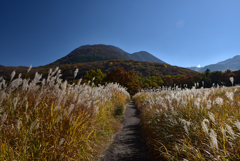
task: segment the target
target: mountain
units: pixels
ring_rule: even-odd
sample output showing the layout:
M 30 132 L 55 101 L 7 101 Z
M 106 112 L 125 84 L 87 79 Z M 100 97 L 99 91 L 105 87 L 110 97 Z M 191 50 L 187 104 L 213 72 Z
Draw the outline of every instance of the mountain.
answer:
M 111 45 L 107 45 L 99 44 L 97 45 L 87 45 L 79 47 L 74 50 L 64 57 L 59 59 L 51 64 L 53 65 L 70 64 L 99 61 L 112 60 L 123 60 L 130 59 L 140 61 L 166 63 L 161 60 L 157 58 L 149 53 L 145 51 L 136 52 L 132 54 L 130 54 L 119 48 Z
M 220 71 L 224 72 L 229 69 L 229 70 L 233 71 L 240 70 L 240 55 L 237 55 L 232 58 L 219 62 L 215 64 L 211 64 L 200 68 L 195 67 L 191 67 L 187 68 L 189 69 L 200 72 L 204 72 L 208 69 L 211 71 L 209 72 L 216 71 Z
M 140 77 L 155 76 L 174 75 L 183 74 L 181 75 L 189 74 L 193 74 L 198 73 L 189 69 L 170 65 L 165 63 L 147 52 L 143 51 L 138 52 L 130 54 L 121 49 L 114 46 L 99 44 L 101 45 L 87 45 L 77 48 L 70 53 L 64 57 L 59 59 L 54 62 L 44 66 L 34 67 L 32 69 L 29 73 L 26 73 L 28 67 L 10 67 L 0 66 L 0 76 L 2 76 L 9 81 L 10 77 L 10 73 L 14 70 L 18 73 L 23 73 L 23 76 L 33 78 L 36 71 L 41 74 L 46 78 L 48 74 L 48 71 L 50 68 L 55 69 L 58 65 L 62 72 L 62 79 L 73 80 L 73 74 L 75 69 L 78 68 L 79 70 L 77 78 L 83 77 L 87 71 L 92 70 L 101 69 L 105 73 L 111 72 L 114 68 L 121 67 L 126 71 L 133 71 L 137 73 Z
M 126 60 L 127 58 L 123 55 L 109 46 L 100 44 L 101 45 L 87 45 L 77 48 L 64 57 L 59 59 L 51 64 L 52 65 L 71 64 L 79 63 L 90 62 L 101 61 L 118 59 L 122 60 Z
M 161 60 L 149 53 L 145 51 L 136 52 L 131 54 L 126 52 L 123 50 L 117 47 L 110 45 L 108 45 L 123 55 L 129 59 L 140 61 L 155 62 L 161 63 L 165 63 L 165 62 Z
M 199 72 L 202 68 L 203 67 L 188 67 L 188 69 L 192 69 L 191 70 Z
M 199 72 L 203 73 L 204 72 L 208 69 L 211 71 L 209 72 L 216 71 L 220 71 L 224 72 L 229 69 L 235 71 L 236 69 L 233 70 L 233 69 L 223 64 L 212 64 L 205 66 L 200 69 Z
M 235 70 L 239 70 L 240 68 L 240 55 L 237 55 L 232 58 L 228 59 L 224 61 L 222 61 L 216 64 L 222 64 L 228 67 L 230 67 L 230 69 Z

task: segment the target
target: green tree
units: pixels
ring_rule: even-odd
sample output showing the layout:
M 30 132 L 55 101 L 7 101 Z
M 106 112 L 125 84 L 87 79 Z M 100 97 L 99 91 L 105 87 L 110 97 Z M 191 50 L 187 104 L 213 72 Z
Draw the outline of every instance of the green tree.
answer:
M 231 73 L 231 70 L 228 69 L 224 72 L 227 73 Z
M 165 75 L 165 77 L 164 75 L 162 79 L 164 83 L 164 86 L 173 86 L 173 80 L 171 76 L 169 75 Z
M 143 82 L 143 88 L 147 88 L 151 89 L 149 88 L 154 87 L 158 88 L 160 88 L 158 87 L 163 85 L 163 81 L 159 75 L 159 77 L 153 76 L 149 76 L 145 78 Z
M 212 82 L 213 83 L 221 85 L 222 79 L 222 72 L 220 71 L 214 71 L 212 72 L 211 72 L 209 76 Z
M 162 86 L 164 82 L 163 81 L 161 77 L 159 75 L 156 80 L 156 82 L 158 86 Z
M 174 84 L 179 85 L 184 84 L 184 82 L 185 76 L 183 75 L 178 74 L 178 75 L 173 76 L 173 78 Z
M 99 69 L 95 70 L 93 70 L 87 71 L 85 77 L 84 75 L 84 79 L 85 81 L 89 81 L 90 79 L 91 83 L 94 77 L 94 81 L 93 81 L 95 85 L 101 84 L 105 83 L 103 82 L 104 78 L 105 80 L 106 74 L 104 73 Z
M 210 75 L 210 70 L 208 69 L 206 69 L 205 73 L 208 78 L 209 73 Z

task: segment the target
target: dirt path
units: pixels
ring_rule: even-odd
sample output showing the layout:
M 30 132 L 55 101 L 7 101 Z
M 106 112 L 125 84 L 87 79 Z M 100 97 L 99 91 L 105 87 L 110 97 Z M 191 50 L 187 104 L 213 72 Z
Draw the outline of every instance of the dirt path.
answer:
M 123 120 L 123 127 L 121 131 L 117 134 L 116 135 L 113 142 L 102 157 L 100 157 L 98 161 L 146 161 L 150 161 L 147 156 L 147 152 L 146 145 L 142 142 L 141 141 L 140 126 L 140 122 L 139 113 L 136 107 L 135 106 L 133 101 L 131 101 L 127 106 L 125 112 L 125 116 Z

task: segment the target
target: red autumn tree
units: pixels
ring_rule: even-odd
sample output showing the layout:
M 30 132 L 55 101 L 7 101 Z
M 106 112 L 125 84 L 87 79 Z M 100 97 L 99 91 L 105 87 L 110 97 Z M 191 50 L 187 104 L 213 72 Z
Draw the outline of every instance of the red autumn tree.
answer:
M 139 84 L 138 77 L 134 72 L 130 71 L 128 72 L 126 71 L 122 68 L 115 68 L 113 71 L 108 73 L 106 79 L 109 82 L 116 82 L 125 87 L 126 87 L 128 92 L 132 95 L 139 91 L 141 88 Z

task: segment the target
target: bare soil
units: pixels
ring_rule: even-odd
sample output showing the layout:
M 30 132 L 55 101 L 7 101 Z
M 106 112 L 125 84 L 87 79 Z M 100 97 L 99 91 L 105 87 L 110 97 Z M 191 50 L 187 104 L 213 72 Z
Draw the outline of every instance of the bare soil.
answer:
M 139 112 L 133 102 L 132 100 L 127 106 L 124 114 L 125 116 L 123 120 L 123 126 L 120 132 L 116 134 L 114 140 L 105 152 L 99 159 L 98 161 L 150 161 L 150 160 L 147 155 L 147 148 L 143 141 L 142 143 L 140 128 L 140 123 Z

